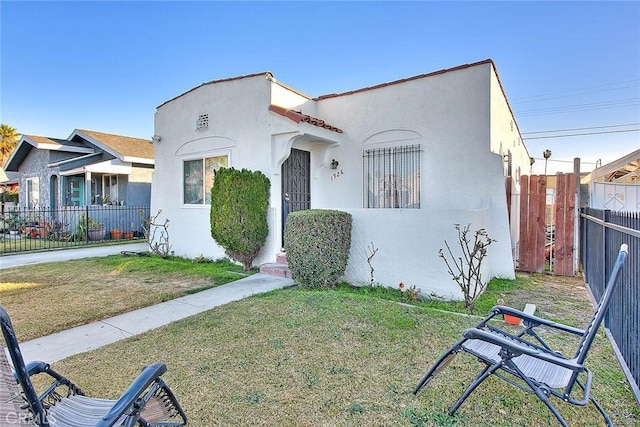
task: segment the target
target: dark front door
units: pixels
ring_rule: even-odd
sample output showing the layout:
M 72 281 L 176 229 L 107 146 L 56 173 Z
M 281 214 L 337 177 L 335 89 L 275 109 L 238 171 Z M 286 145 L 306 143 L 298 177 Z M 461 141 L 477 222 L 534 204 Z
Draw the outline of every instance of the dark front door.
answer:
M 289 158 L 283 163 L 281 171 L 282 177 L 282 215 L 283 219 L 282 224 L 284 236 L 284 228 L 288 213 L 296 211 L 310 209 L 310 152 L 305 151 L 292 148 Z

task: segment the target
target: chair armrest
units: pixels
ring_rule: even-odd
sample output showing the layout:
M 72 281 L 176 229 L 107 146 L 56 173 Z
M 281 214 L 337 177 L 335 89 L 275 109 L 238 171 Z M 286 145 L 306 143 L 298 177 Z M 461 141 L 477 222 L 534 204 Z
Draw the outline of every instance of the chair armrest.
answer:
M 26 364 L 26 368 L 27 372 L 30 377 L 41 373 L 45 373 L 50 369 L 48 364 L 42 361 L 33 361 Z
M 84 395 L 84 393 L 81 389 L 68 379 L 51 368 L 49 364 L 41 361 L 33 361 L 26 364 L 27 375 L 30 377 L 40 374 L 47 374 L 55 381 L 38 396 L 39 400 L 42 401 L 60 386 L 64 386 L 68 387 L 69 391 L 74 394 Z
M 494 306 L 491 310 L 492 315 L 506 314 L 521 318 L 528 327 L 534 327 L 542 325 L 577 335 L 583 336 L 586 331 L 566 325 L 528 314 L 514 308 L 505 306 Z
M 504 338 L 498 335 L 476 328 L 472 328 L 463 332 L 464 338 L 480 340 L 496 345 L 511 352 L 515 357 L 524 354 L 577 372 L 581 372 L 585 370 L 584 366 L 575 362 L 573 359 L 567 359 L 560 357 L 553 353 L 542 351 L 542 349 L 535 348 L 527 345 L 521 344 L 517 341 L 510 339 Z
M 152 383 L 161 377 L 166 371 L 166 366 L 162 363 L 156 363 L 145 367 L 138 376 L 116 402 L 109 412 L 105 415 L 101 421 L 96 424 L 96 427 L 103 427 L 112 426 L 130 407 L 134 405 L 141 396 Z
M 73 385 L 70 380 L 65 377 L 57 372 L 47 363 L 40 361 L 31 361 L 26 366 L 27 372 L 30 377 L 39 374 L 43 373 L 47 374 L 53 378 L 61 384 L 66 385 Z

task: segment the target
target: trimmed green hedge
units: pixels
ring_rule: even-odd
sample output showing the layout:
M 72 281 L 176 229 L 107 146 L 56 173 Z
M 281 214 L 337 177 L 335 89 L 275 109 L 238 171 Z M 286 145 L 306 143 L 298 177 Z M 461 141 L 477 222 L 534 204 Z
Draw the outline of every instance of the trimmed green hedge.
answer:
M 245 271 L 250 269 L 254 260 L 260 252 L 268 234 L 268 225 L 267 218 L 269 201 L 270 185 L 269 179 L 260 171 L 253 172 L 246 169 L 238 170 L 231 168 L 221 168 L 215 172 L 214 182 L 211 192 L 211 235 L 218 244 L 224 248 L 227 255 L 233 259 L 242 263 Z
M 344 272 L 347 264 L 351 242 L 352 217 L 350 213 L 334 210 L 307 210 L 290 213 L 287 218 L 284 238 L 288 264 L 294 280 L 300 285 L 312 287 L 332 287 L 336 285 L 339 278 Z

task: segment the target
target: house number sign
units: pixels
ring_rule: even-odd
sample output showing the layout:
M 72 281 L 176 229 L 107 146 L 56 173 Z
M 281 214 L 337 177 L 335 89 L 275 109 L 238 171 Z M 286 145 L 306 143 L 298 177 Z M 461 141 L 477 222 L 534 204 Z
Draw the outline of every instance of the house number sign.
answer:
M 331 176 L 331 181 L 333 181 L 337 179 L 344 174 L 343 170 L 341 169 L 339 170 L 334 172 Z

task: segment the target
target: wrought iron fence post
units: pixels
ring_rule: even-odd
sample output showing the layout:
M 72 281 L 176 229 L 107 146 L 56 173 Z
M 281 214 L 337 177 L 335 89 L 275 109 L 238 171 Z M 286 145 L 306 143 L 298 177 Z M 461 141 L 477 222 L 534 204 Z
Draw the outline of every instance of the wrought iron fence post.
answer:
M 85 245 L 89 245 L 89 206 L 85 204 L 85 219 L 84 217 L 85 223 L 85 237 Z

